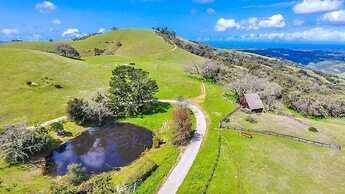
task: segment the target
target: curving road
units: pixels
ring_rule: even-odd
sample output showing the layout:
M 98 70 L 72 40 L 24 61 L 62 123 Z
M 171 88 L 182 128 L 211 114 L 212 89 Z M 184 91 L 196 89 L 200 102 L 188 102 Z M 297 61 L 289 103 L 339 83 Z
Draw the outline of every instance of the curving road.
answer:
M 193 163 L 200 148 L 205 134 L 207 129 L 206 118 L 203 112 L 198 107 L 188 103 L 183 103 L 173 100 L 161 100 L 161 102 L 165 102 L 169 103 L 178 104 L 188 108 L 194 113 L 196 120 L 196 130 L 195 135 L 191 142 L 187 147 L 181 158 L 177 164 L 169 175 L 166 180 L 160 188 L 157 193 L 160 194 L 175 194 L 180 186 L 183 182 L 187 174 Z

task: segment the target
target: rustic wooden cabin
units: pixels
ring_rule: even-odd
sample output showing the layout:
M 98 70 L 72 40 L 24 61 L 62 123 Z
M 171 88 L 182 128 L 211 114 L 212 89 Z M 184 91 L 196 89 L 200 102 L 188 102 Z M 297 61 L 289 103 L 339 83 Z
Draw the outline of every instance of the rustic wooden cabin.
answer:
M 254 93 L 250 94 L 246 94 L 242 97 L 240 98 L 239 103 L 243 108 L 247 108 L 251 110 L 251 111 L 255 113 L 259 113 L 263 112 L 264 107 L 262 102 L 258 94 L 257 93 Z

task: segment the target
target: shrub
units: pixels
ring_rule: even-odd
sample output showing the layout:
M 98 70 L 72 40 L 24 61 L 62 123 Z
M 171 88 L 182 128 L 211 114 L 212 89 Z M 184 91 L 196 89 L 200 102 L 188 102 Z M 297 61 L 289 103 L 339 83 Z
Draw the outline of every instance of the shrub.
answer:
M 26 85 L 31 86 L 32 85 L 32 81 L 26 81 Z
M 53 194 L 73 194 L 75 193 L 74 189 L 70 186 L 66 184 L 60 184 L 53 182 L 50 186 L 50 193 Z
M 87 182 L 89 182 L 88 184 L 92 186 L 92 193 L 97 194 L 98 194 L 117 193 L 116 186 L 112 181 L 112 177 L 111 174 L 107 173 L 103 173 L 94 177 L 90 180 Z
M 316 130 L 318 129 L 314 127 L 309 127 L 308 130 L 308 131 L 316 133 L 320 131 Z
M 174 135 L 173 144 L 176 145 L 180 146 L 181 145 L 187 145 L 188 143 L 192 138 L 194 134 L 194 130 L 192 128 L 191 116 L 189 110 L 181 107 L 175 110 L 174 110 L 172 114 L 173 114 L 174 129 Z
M 67 169 L 68 171 L 65 177 L 70 184 L 74 185 L 78 185 L 80 184 L 88 178 L 87 172 L 85 167 L 81 167 L 81 165 L 79 164 L 73 163 L 69 165 L 68 165 Z
M 58 44 L 54 47 L 53 52 L 53 53 L 66 57 L 70 58 L 79 59 L 80 57 L 80 55 L 77 50 L 73 48 L 73 47 L 67 44 Z
M 94 48 L 94 54 L 95 56 L 103 54 L 105 51 L 104 49 Z
M 161 144 L 161 141 L 159 137 L 155 134 L 153 137 L 153 142 L 152 147 L 155 148 L 159 148 Z
M 84 121 L 88 119 L 90 115 L 89 111 L 89 109 L 90 111 L 88 102 L 83 99 L 82 99 L 75 98 L 67 102 L 67 111 L 66 111 L 69 118 L 70 119 L 78 123 L 78 124 L 82 124 Z
M 257 121 L 254 117 L 250 116 L 248 116 L 248 118 L 247 116 L 245 120 L 250 123 L 254 124 L 258 122 Z
M 55 131 L 55 132 L 59 133 L 64 131 L 64 127 L 62 123 L 60 122 L 54 122 L 56 123 L 52 123 L 50 126 L 51 130 Z
M 44 127 L 35 129 L 27 128 L 24 123 L 17 126 L 13 125 L 7 126 L 3 129 L 0 135 L 0 151 L 3 156 L 7 161 L 16 162 L 23 162 L 38 153 L 50 146 L 51 140 L 48 130 Z

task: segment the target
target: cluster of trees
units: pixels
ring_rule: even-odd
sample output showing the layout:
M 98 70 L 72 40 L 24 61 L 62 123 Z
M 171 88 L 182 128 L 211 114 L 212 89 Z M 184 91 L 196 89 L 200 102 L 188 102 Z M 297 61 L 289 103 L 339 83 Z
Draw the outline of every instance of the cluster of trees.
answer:
M 158 104 L 158 100 L 155 96 L 155 94 L 158 90 L 158 86 L 155 80 L 149 77 L 148 72 L 144 71 L 141 69 L 137 69 L 131 66 L 124 65 L 118 67 L 113 70 L 111 79 L 109 83 L 110 87 L 106 95 L 99 94 L 89 102 L 83 99 L 76 98 L 69 100 L 67 108 L 67 113 L 70 119 L 75 121 L 80 124 L 89 120 L 97 121 L 100 126 L 105 118 L 114 116 L 119 117 L 130 116 L 144 114 L 154 111 Z
M 103 33 L 95 32 L 97 33 L 92 33 L 79 37 L 73 38 L 72 41 L 76 41 L 83 40 L 96 35 L 102 34 Z
M 92 100 L 90 104 L 87 100 L 86 100 L 79 98 L 75 98 L 68 101 L 67 105 L 67 114 L 69 118 L 79 124 L 82 124 L 87 121 L 97 121 L 99 125 L 102 125 L 102 122 L 108 117 L 114 116 L 113 115 L 111 111 L 110 113 L 110 111 L 106 105 L 106 100 L 105 96 L 99 93 Z
M 80 59 L 80 53 L 79 55 L 78 51 L 68 44 L 58 44 L 54 46 L 53 53 L 66 57 L 76 59 Z
M 345 90 L 345 84 L 340 84 L 331 77 L 321 73 L 310 70 L 307 71 L 301 67 L 289 61 L 268 58 L 236 51 L 227 51 L 213 48 L 198 42 L 185 41 L 174 37 L 172 40 L 177 46 L 197 55 L 210 59 L 210 60 L 203 64 L 188 64 L 184 70 L 190 74 L 196 74 L 203 78 L 217 82 L 226 83 L 233 92 L 240 96 L 247 92 L 258 92 L 266 103 L 269 109 L 275 109 L 275 100 L 279 100 L 287 106 L 296 110 L 307 116 L 322 117 L 331 116 L 340 117 L 344 117 L 344 104 L 345 102 L 343 97 L 338 97 L 338 94 L 342 94 Z
M 345 97 L 343 96 L 333 96 L 318 94 L 309 95 L 305 95 L 302 93 L 298 92 L 294 92 L 287 95 L 284 99 L 289 105 L 289 107 L 294 109 L 305 115 L 307 115 L 315 117 L 323 117 L 327 116 L 336 117 L 345 117 Z
M 173 135 L 174 133 L 173 143 L 174 145 L 181 146 L 187 145 L 190 140 L 192 139 L 194 134 L 194 130 L 192 129 L 191 114 L 189 110 L 187 108 L 179 107 L 173 111 L 172 116 L 174 128 Z
M 23 163 L 32 157 L 41 152 L 45 149 L 50 146 L 51 142 L 51 137 L 49 136 L 49 132 L 46 128 L 42 127 L 36 128 L 29 128 L 24 124 L 15 125 L 5 126 L 4 129 L 1 129 L 0 138 L 0 150 L 1 154 L 4 158 L 6 160 L 10 162 L 23 162 Z
M 173 31 L 166 27 L 161 27 L 163 28 L 157 27 L 152 29 L 156 30 L 155 31 L 166 38 L 175 38 L 176 36 L 176 32 Z

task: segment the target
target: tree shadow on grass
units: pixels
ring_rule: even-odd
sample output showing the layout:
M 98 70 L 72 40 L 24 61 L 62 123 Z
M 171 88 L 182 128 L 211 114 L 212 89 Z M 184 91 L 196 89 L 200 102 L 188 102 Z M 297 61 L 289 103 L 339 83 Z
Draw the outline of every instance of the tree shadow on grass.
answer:
M 143 118 L 144 116 L 153 115 L 161 113 L 165 113 L 173 106 L 169 103 L 163 102 L 158 102 L 149 109 L 149 111 L 146 111 L 141 114 L 128 116 L 118 117 L 117 120 L 121 120 L 131 118 Z

